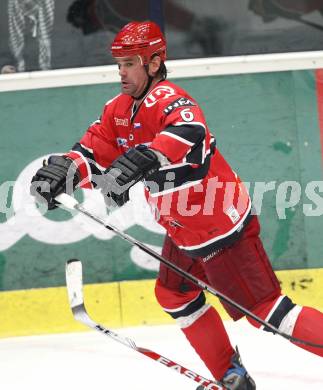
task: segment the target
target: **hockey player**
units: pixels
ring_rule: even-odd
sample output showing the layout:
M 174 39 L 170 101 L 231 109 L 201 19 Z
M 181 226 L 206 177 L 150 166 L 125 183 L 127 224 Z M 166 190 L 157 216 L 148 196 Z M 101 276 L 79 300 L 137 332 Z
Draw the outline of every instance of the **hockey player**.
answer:
M 259 237 L 260 228 L 257 217 L 252 215 L 250 198 L 244 185 L 222 156 L 210 132 L 202 111 L 197 102 L 180 87 L 166 80 L 166 42 L 158 26 L 151 22 L 133 22 L 126 25 L 116 36 L 111 48 L 112 54 L 118 65 L 121 82 L 121 94 L 106 103 L 101 118 L 89 127 L 82 138 L 63 156 L 51 156 L 46 166 L 39 169 L 32 180 L 31 192 L 41 201 L 47 202 L 49 210 L 56 207 L 55 197 L 62 192 L 74 190 L 77 185 L 87 188 L 100 187 L 107 201 L 122 207 L 129 199 L 129 188 L 140 180 L 144 180 L 146 196 L 157 220 L 167 230 L 162 255 L 186 271 L 201 279 L 285 333 L 315 343 L 323 344 L 323 314 L 312 308 L 297 305 L 281 292 L 280 286 Z M 246 390 L 255 389 L 256 385 L 243 366 L 238 352 L 232 347 L 222 321 L 215 308 L 206 303 L 204 293 L 199 287 L 186 280 L 161 264 L 155 290 L 157 299 L 162 308 L 176 320 L 188 340 L 215 378 L 222 381 L 227 389 Z M 227 311 L 234 320 L 241 319 L 242 313 L 224 303 Z M 299 345 L 313 353 L 323 356 L 323 349 Z M 248 319 L 253 325 L 260 327 L 255 321 Z M 68 179 L 68 174 L 72 169 L 73 173 Z

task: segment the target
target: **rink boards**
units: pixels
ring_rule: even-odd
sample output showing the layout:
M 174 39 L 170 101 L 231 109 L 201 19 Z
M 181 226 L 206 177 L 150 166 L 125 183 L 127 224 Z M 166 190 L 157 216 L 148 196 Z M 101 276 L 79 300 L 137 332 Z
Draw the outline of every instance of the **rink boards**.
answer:
M 66 288 L 62 287 L 13 291 L 0 293 L 0 311 L 1 315 L 0 330 L 0 337 L 23 335 L 69 332 L 86 330 L 85 327 L 76 322 L 73 318 L 68 304 Z M 154 296 L 154 280 L 142 280 L 138 281 L 117 282 L 97 284 L 90 284 L 85 286 L 85 301 L 90 313 L 96 321 L 113 328 L 126 326 L 166 324 L 174 322 L 158 305 Z M 281 283 L 284 293 L 290 296 L 297 304 L 310 305 L 323 311 L 323 292 L 321 287 L 323 282 L 323 269 L 302 270 L 277 271 L 277 275 Z M 216 306 L 224 319 L 229 318 L 216 298 L 208 294 L 208 301 Z

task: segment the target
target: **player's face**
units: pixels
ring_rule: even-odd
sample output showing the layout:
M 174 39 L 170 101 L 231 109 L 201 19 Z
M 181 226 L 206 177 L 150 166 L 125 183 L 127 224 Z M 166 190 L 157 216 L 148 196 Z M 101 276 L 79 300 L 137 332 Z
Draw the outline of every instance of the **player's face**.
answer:
M 139 56 L 133 56 L 129 57 L 124 57 L 116 59 L 119 70 L 119 74 L 121 79 L 121 89 L 122 93 L 136 97 L 140 96 L 144 90 L 148 81 L 148 77 L 145 69 L 142 64 Z

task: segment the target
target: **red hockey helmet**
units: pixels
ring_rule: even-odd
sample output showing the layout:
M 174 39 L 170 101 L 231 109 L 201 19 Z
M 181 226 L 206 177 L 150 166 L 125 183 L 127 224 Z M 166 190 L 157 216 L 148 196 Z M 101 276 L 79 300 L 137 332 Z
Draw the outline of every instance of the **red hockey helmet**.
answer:
M 111 52 L 113 57 L 123 57 L 136 55 L 140 56 L 144 64 L 148 64 L 149 61 L 153 54 L 157 54 L 161 57 L 162 61 L 166 61 L 166 41 L 159 27 L 156 23 L 149 21 L 143 22 L 130 22 L 122 28 L 116 36 L 111 46 Z

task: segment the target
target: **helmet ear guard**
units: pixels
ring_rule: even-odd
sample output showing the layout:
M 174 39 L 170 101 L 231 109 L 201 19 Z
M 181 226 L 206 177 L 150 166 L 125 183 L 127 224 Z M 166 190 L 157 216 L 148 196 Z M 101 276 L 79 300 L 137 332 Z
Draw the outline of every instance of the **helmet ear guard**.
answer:
M 162 61 L 166 61 L 166 41 L 159 27 L 156 23 L 149 21 L 143 22 L 130 22 L 122 28 L 116 36 L 111 46 L 111 52 L 113 57 L 124 57 L 138 55 L 143 65 L 147 65 L 154 54 L 159 55 Z

